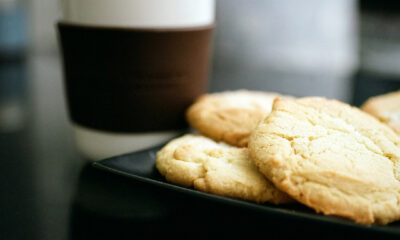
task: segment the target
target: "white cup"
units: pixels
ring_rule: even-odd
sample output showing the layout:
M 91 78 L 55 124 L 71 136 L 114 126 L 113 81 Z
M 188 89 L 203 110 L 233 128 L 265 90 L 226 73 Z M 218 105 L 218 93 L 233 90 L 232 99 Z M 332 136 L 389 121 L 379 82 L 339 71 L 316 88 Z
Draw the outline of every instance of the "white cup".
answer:
M 70 24 L 89 26 L 137 28 L 159 28 L 172 29 L 182 28 L 206 26 L 214 23 L 215 0 L 63 0 L 62 5 L 63 17 L 60 22 Z M 78 149 L 86 158 L 93 160 L 98 160 L 121 154 L 144 149 L 164 142 L 179 134 L 179 131 L 171 131 L 140 133 L 120 133 L 104 131 L 92 128 L 75 123 L 72 123 Z

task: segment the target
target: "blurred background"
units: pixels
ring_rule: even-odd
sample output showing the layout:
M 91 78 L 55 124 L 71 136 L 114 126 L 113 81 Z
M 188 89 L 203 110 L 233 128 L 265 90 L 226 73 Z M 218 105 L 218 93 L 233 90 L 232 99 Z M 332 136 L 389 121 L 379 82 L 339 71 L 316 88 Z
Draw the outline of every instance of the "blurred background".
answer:
M 308 0 L 297 1 L 283 0 L 217 0 L 217 26 L 214 39 L 214 52 L 212 70 L 210 78 L 210 91 L 216 91 L 245 88 L 279 92 L 299 96 L 316 95 L 339 99 L 358 106 L 370 96 L 400 89 L 400 11 L 395 1 L 378 1 L 334 0 L 330 1 Z M 61 66 L 55 24 L 60 17 L 60 2 L 53 0 L 0 0 L 0 190 L 0 239 L 67 239 L 70 233 L 71 204 L 77 195 L 76 191 L 85 162 L 76 155 L 66 113 L 63 91 Z

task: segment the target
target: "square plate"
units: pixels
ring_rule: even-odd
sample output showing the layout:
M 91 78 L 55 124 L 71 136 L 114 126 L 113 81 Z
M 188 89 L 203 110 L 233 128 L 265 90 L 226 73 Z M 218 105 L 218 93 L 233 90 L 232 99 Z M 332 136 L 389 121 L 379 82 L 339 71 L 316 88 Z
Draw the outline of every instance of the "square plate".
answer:
M 335 225 L 351 231 L 369 231 L 377 233 L 387 234 L 393 236 L 400 237 L 400 221 L 395 222 L 385 226 L 376 225 L 366 226 L 358 224 L 343 218 L 318 214 L 314 211 L 300 204 L 272 205 L 274 204 L 261 204 L 220 196 L 206 193 L 198 191 L 192 188 L 186 188 L 166 182 L 164 178 L 160 175 L 155 167 L 156 153 L 164 146 L 162 145 L 156 147 L 141 151 L 114 157 L 93 163 L 95 167 L 120 175 L 128 177 L 151 185 L 155 185 L 172 191 L 179 192 L 203 199 L 207 201 L 213 201 L 222 202 L 238 208 L 246 209 L 258 212 L 265 215 L 272 216 L 278 215 L 289 220 L 298 221 L 307 220 L 308 222 Z

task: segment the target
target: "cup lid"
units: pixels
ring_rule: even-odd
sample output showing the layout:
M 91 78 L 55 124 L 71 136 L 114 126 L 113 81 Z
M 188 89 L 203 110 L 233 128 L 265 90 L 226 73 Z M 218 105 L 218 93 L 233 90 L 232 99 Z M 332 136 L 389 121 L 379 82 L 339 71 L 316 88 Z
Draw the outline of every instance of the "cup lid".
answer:
M 78 24 L 101 26 L 128 27 L 163 27 L 167 28 L 194 27 L 207 25 L 214 22 L 215 0 L 197 0 L 193 1 L 187 0 L 63 0 L 62 8 L 63 14 L 63 22 Z

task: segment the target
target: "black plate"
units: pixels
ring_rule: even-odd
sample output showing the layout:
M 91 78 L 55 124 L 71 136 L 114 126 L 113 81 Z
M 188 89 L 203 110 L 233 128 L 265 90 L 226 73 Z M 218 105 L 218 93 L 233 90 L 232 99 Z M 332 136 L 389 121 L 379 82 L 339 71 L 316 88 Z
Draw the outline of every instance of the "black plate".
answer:
M 93 163 L 95 167 L 105 170 L 146 183 L 174 191 L 187 194 L 209 201 L 213 201 L 222 202 L 238 208 L 256 211 L 266 215 L 285 217 L 293 221 L 298 220 L 302 221 L 306 220 L 312 223 L 320 223 L 337 226 L 352 231 L 363 231 L 387 234 L 400 237 L 400 221 L 384 226 L 376 225 L 366 226 L 355 223 L 349 220 L 333 216 L 327 216 L 315 213 L 312 209 L 307 208 L 300 204 L 275 205 L 269 204 L 258 204 L 246 201 L 229 198 L 201 192 L 190 188 L 182 187 L 166 182 L 164 178 L 160 175 L 155 167 L 155 158 L 157 152 L 163 145 L 146 150 L 132 153 L 114 157 Z

